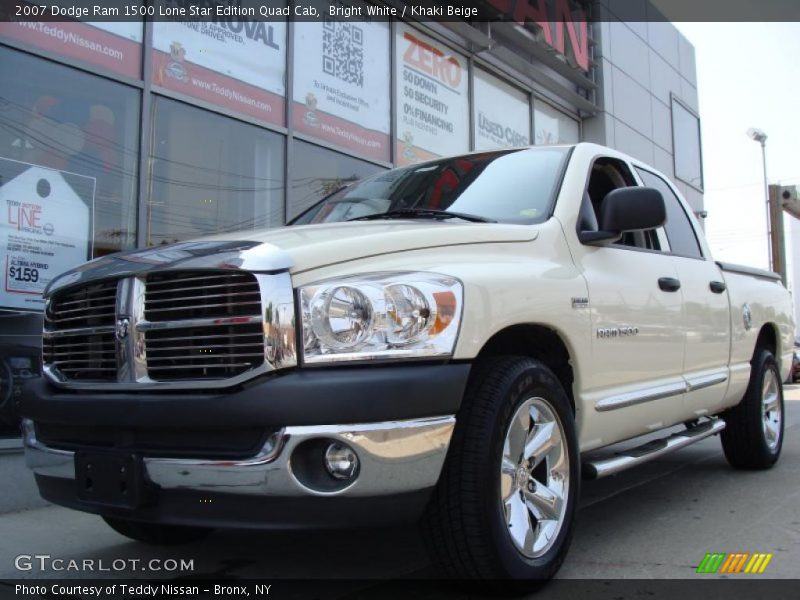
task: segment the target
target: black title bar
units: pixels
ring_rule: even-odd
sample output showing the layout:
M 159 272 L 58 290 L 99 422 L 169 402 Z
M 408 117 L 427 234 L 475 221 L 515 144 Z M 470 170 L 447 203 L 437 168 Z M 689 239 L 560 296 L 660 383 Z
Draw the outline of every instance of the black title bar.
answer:
M 362 21 L 378 20 L 491 22 L 496 21 L 535 22 L 626 21 L 709 21 L 800 21 L 800 2 L 795 0 L 480 0 L 379 0 L 368 2 L 357 0 L 30 0 L 0 0 L 0 21 L 19 21 L 23 22 L 76 20 L 85 21 L 205 21 L 234 20 L 269 21 L 321 21 L 327 19 Z

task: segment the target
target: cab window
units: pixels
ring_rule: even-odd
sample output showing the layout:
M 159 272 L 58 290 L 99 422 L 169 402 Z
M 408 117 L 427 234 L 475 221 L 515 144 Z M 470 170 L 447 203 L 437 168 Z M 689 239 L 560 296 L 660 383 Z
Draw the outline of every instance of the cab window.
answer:
M 613 190 L 637 185 L 632 173 L 625 163 L 617 159 L 603 157 L 596 160 L 593 164 L 584 196 L 579 221 L 579 229 L 583 231 L 599 230 L 598 217 L 604 198 Z M 627 232 L 611 247 L 624 247 L 658 251 L 663 251 L 658 229 L 651 229 L 644 231 Z
M 641 168 L 636 168 L 645 186 L 656 189 L 661 192 L 664 200 L 667 218 L 665 225 L 665 230 L 673 254 L 694 258 L 703 258 L 698 240 L 687 214 L 678 198 L 666 181 L 657 175 Z

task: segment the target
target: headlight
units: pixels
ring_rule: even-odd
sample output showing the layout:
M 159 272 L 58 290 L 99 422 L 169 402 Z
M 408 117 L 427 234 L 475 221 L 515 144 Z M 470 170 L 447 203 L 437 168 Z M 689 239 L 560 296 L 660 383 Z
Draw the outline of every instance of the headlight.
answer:
M 302 287 L 299 291 L 303 331 L 304 363 L 321 363 L 375 359 L 444 357 L 452 355 L 457 337 L 461 318 L 463 293 L 461 283 L 455 278 L 430 273 L 379 273 L 369 275 L 336 279 Z

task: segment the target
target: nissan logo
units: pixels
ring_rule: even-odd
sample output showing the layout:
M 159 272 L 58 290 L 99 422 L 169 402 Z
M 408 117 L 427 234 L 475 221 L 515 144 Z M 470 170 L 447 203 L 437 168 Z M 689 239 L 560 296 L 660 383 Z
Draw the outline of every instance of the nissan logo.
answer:
M 129 318 L 122 318 L 117 320 L 115 334 L 117 340 L 122 341 L 127 338 L 129 331 Z

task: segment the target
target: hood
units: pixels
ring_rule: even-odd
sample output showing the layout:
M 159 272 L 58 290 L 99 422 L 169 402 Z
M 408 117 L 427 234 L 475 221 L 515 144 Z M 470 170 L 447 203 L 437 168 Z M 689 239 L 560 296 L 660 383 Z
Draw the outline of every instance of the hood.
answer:
M 243 232 L 214 236 L 205 239 L 225 241 L 244 240 L 274 245 L 289 254 L 293 263 L 291 269 L 293 273 L 367 257 L 406 251 L 468 244 L 520 242 L 534 240 L 539 233 L 535 226 L 522 225 L 405 220 L 330 223 L 287 227 L 249 232 Z
M 295 273 L 362 258 L 406 251 L 470 244 L 522 242 L 534 240 L 539 234 L 536 226 L 524 225 L 407 220 L 375 221 L 320 224 L 231 233 L 141 250 L 122 252 L 99 258 L 64 273 L 49 284 L 45 294 L 73 285 L 103 278 L 131 276 L 154 270 L 241 269 L 258 272 L 289 270 Z

